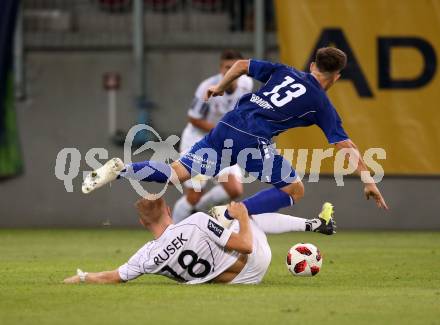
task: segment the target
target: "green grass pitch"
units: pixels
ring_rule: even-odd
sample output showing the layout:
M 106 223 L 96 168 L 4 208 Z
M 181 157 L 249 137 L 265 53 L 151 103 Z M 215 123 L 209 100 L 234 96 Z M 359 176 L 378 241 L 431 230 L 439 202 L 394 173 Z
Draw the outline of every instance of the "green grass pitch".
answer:
M 133 282 L 121 285 L 61 285 L 62 278 L 73 274 L 78 266 L 90 272 L 116 268 L 151 237 L 148 232 L 137 230 L 98 229 L 94 230 L 0 230 L 0 324 L 235 324 L 440 324 L 440 232 L 341 232 L 333 236 L 304 233 L 294 233 L 269 237 L 273 255 L 271 266 L 262 284 L 257 286 L 225 286 L 212 284 L 197 286 L 179 285 L 161 276 L 144 276 Z M 295 278 L 288 273 L 284 263 L 288 248 L 298 242 L 312 242 L 322 250 L 324 261 L 320 274 L 312 278 Z

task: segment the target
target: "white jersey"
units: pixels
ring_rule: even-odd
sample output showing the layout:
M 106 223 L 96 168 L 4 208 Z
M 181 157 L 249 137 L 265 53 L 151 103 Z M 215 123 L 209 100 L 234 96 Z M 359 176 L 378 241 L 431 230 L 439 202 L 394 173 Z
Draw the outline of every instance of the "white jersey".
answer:
M 189 282 L 197 279 L 199 283 L 208 282 L 223 272 L 236 262 L 239 253 L 225 250 L 225 246 L 231 235 L 232 231 L 221 226 L 217 221 L 206 214 L 200 212 L 194 214 L 181 222 L 177 224 L 169 226 L 159 238 L 149 242 L 144 246 L 125 264 L 119 268 L 119 275 L 123 281 L 132 280 L 143 274 L 160 274 L 181 282 Z
M 237 88 L 233 93 L 229 94 L 225 92 L 223 96 L 218 96 L 210 98 L 208 102 L 204 102 L 204 97 L 208 88 L 219 83 L 222 78 L 222 74 L 217 74 L 203 81 L 198 87 L 195 93 L 194 99 L 188 112 L 188 116 L 197 119 L 202 119 L 207 121 L 216 125 L 226 113 L 234 109 L 235 105 L 241 97 L 245 94 L 252 92 L 253 86 L 253 81 L 250 77 L 243 75 L 237 81 Z M 182 134 L 180 149 L 182 153 L 186 151 L 196 142 L 203 138 L 207 133 L 188 122 Z
M 225 228 L 214 219 L 204 213 L 198 212 L 175 225 L 170 225 L 158 239 L 149 242 L 131 257 L 127 263 L 119 267 L 119 276 L 124 281 L 132 280 L 144 274 L 160 274 L 177 281 L 189 284 L 196 284 L 208 282 L 224 272 L 238 260 L 239 252 L 226 250 L 225 246 L 233 231 L 239 231 L 238 222 L 234 221 L 230 229 Z M 251 226 L 253 237 L 253 252 L 249 255 L 245 266 L 231 283 L 238 284 L 242 283 L 255 284 L 261 282 L 269 266 L 271 258 L 271 251 L 264 233 L 251 219 Z

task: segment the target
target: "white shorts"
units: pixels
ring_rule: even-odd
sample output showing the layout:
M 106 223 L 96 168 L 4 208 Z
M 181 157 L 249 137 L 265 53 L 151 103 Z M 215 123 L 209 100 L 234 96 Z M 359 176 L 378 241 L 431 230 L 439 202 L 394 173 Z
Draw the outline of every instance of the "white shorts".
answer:
M 180 152 L 183 153 L 189 151 L 193 145 L 202 139 L 207 133 L 204 132 L 199 129 L 196 128 L 189 124 L 188 124 L 183 131 L 182 134 L 180 141 Z
M 263 278 L 267 271 L 271 261 L 271 250 L 269 245 L 265 234 L 256 224 L 253 220 L 250 220 L 253 238 L 253 251 L 248 257 L 246 264 L 242 270 L 229 284 L 257 284 L 261 282 Z
M 215 182 L 223 182 L 227 181 L 226 175 L 232 175 L 236 177 L 238 181 L 242 182 L 243 175 L 243 171 L 239 165 L 235 165 L 222 169 L 215 179 L 202 175 L 195 176 L 191 179 L 184 182 L 183 185 L 187 188 L 193 189 L 197 191 L 203 190 L 207 185 L 209 180 L 213 180 Z M 193 145 L 204 137 L 204 133 L 195 130 L 191 127 L 186 127 L 182 134 L 182 137 L 180 141 L 180 151 L 182 155 L 189 150 L 190 150 Z

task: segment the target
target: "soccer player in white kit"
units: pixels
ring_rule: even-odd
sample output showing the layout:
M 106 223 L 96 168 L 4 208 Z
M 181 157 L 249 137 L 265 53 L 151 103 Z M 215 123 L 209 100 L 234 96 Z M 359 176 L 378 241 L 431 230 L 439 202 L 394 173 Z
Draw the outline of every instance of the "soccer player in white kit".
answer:
M 144 274 L 158 274 L 186 284 L 215 283 L 242 284 L 257 284 L 261 282 L 269 266 L 271 259 L 271 251 L 266 238 L 265 232 L 276 233 L 294 231 L 313 231 L 328 234 L 334 234 L 334 222 L 332 218 L 333 210 L 331 204 L 325 203 L 319 218 L 310 220 L 274 213 L 261 214 L 250 217 L 244 204 L 232 202 L 228 207 L 228 212 L 235 220 L 230 228 L 225 228 L 214 219 L 206 214 L 201 212 L 196 213 L 177 224 L 173 224 L 169 208 L 161 197 L 155 201 L 144 199 L 139 200 L 136 205 L 138 209 L 141 223 L 144 227 L 152 232 L 155 239 L 149 242 L 140 249 L 124 264 L 115 270 L 96 273 L 88 273 L 77 269 L 77 275 L 65 279 L 64 283 L 118 283 L 133 280 Z
M 192 146 L 203 138 L 218 122 L 226 113 L 233 110 L 239 99 L 245 94 L 252 92 L 253 86 L 253 80 L 247 76 L 242 76 L 232 83 L 230 87 L 225 92 L 223 96 L 214 97 L 208 102 L 204 101 L 204 96 L 209 88 L 219 83 L 223 77 L 230 68 L 237 60 L 242 59 L 242 55 L 238 51 L 232 50 L 226 50 L 221 54 L 220 61 L 220 72 L 201 82 L 196 91 L 190 108 L 188 111 L 188 122 L 182 133 L 180 144 L 180 152 L 183 154 L 190 150 Z M 175 223 L 179 222 L 187 217 L 195 211 L 201 211 L 206 212 L 213 206 L 220 205 L 235 199 L 242 195 L 243 191 L 243 187 L 241 182 L 242 176 L 242 169 L 237 165 L 223 169 L 219 174 L 215 183 L 214 187 L 207 192 L 203 191 L 207 184 L 207 178 L 201 175 L 184 182 L 185 190 L 185 194 L 176 203 L 173 209 L 173 219 Z

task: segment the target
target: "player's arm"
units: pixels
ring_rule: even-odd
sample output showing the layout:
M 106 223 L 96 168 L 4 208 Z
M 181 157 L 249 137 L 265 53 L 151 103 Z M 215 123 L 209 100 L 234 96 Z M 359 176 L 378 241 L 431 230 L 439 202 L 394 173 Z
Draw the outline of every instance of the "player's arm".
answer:
M 365 185 L 364 188 L 364 193 L 367 199 L 371 197 L 375 199 L 376 203 L 379 208 L 388 209 L 388 207 L 380 192 L 371 176 L 369 171 L 359 152 L 358 148 L 349 138 L 342 126 L 342 122 L 336 110 L 327 98 L 322 104 L 322 108 L 316 116 L 318 125 L 323 131 L 330 143 L 335 144 L 337 150 L 348 149 L 347 155 L 350 155 L 353 159 L 349 159 L 349 163 L 356 162 L 355 169 L 360 176 Z
M 63 282 L 67 284 L 74 284 L 83 282 L 87 283 L 104 284 L 119 283 L 123 282 L 119 274 L 118 269 L 111 271 L 107 271 L 94 273 L 90 273 L 84 272 L 78 269 L 77 271 L 77 275 L 67 278 Z
M 207 121 L 207 115 L 210 109 L 210 104 L 204 101 L 204 94 L 205 96 L 207 86 L 205 81 L 200 84 L 196 91 L 190 108 L 188 111 L 188 118 L 189 122 L 195 127 L 205 132 L 209 132 L 210 130 L 214 128 L 214 124 Z
M 253 241 L 248 212 L 244 204 L 242 203 L 231 202 L 231 203 L 228 207 L 228 212 L 230 216 L 237 220 L 238 220 L 240 228 L 238 233 L 232 233 L 230 237 L 225 246 L 227 249 L 234 250 L 240 253 L 244 254 L 248 254 L 252 253 L 253 249 Z
M 205 95 L 205 101 L 207 101 L 210 97 L 221 96 L 223 95 L 225 90 L 230 86 L 233 81 L 239 78 L 239 77 L 248 73 L 250 60 L 237 60 L 232 66 L 226 73 L 220 83 L 214 86 L 209 87 Z
M 216 126 L 214 124 L 203 119 L 193 118 L 194 117 L 189 117 L 189 122 L 196 127 L 206 132 L 208 132 Z
M 367 199 L 372 198 L 375 200 L 378 207 L 388 210 L 388 207 L 382 195 L 371 176 L 369 171 L 366 165 L 361 156 L 357 147 L 354 142 L 349 139 L 335 143 L 337 150 L 344 149 L 348 149 L 349 153 L 354 159 L 357 163 L 356 170 L 357 174 L 359 175 L 364 183 L 364 193 Z

